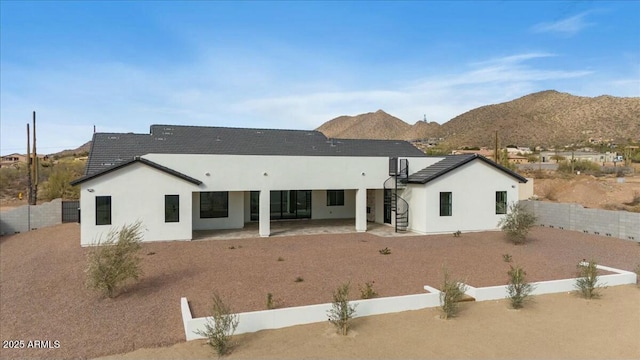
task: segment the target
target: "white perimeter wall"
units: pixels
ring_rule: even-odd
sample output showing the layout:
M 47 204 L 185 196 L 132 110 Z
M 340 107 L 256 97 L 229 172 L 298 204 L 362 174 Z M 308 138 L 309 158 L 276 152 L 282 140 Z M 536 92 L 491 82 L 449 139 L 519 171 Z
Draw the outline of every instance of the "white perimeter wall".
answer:
M 507 198 L 508 204 L 519 200 L 518 181 L 495 168 L 479 160 L 474 161 L 448 173 L 424 185 L 418 184 L 410 184 L 401 195 L 410 204 L 410 224 L 411 230 L 422 233 L 439 233 L 461 231 L 479 231 L 497 229 L 497 224 L 504 215 L 495 215 L 495 191 L 507 191 Z M 452 192 L 452 216 L 440 216 L 440 192 Z
M 101 236 L 105 238 L 109 231 L 140 220 L 144 226 L 143 241 L 182 240 L 190 240 L 192 236 L 192 192 L 198 191 L 198 186 L 140 163 L 136 163 L 126 167 L 85 182 L 81 184 L 81 245 L 85 246 L 97 242 Z M 96 225 L 95 210 L 95 200 L 97 196 L 111 196 L 111 207 L 112 225 Z M 165 223 L 164 202 L 164 195 L 180 195 L 180 207 L 179 222 L 173 223 Z

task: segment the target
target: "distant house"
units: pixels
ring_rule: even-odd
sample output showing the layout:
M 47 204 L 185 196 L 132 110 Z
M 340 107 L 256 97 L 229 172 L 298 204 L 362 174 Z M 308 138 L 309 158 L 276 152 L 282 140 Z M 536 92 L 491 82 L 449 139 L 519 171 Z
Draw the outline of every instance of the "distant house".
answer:
M 0 157 L 0 167 L 6 167 L 20 163 L 27 163 L 27 155 L 20 154 L 16 153 L 12 153 L 14 154 L 11 154 Z M 43 160 L 47 160 L 49 158 L 45 155 L 40 155 L 39 153 L 38 158 Z
M 527 182 L 525 178 L 478 155 L 427 156 L 408 142 L 393 140 L 355 140 L 329 139 L 316 131 L 153 125 L 149 134 L 115 133 L 95 133 L 84 176 L 71 183 L 81 187 L 81 245 L 92 245 L 111 229 L 139 220 L 145 225 L 144 241 L 190 240 L 194 230 L 243 228 L 247 222 L 259 222 L 259 235 L 268 238 L 272 221 L 287 219 L 353 219 L 355 231 L 366 232 L 368 221 L 426 234 L 460 231 L 477 231 L 495 229 L 499 220 L 507 212 L 507 204 L 518 200 L 518 185 Z
M 0 157 L 0 167 L 4 167 L 12 165 L 21 162 L 26 162 L 27 157 L 24 155 L 16 153 L 11 154 Z

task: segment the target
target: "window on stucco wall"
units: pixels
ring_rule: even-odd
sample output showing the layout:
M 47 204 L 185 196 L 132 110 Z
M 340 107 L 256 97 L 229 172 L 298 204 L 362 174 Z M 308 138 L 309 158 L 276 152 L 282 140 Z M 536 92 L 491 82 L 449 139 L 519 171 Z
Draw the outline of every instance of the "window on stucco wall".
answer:
M 165 222 L 179 222 L 179 195 L 165 195 Z
M 505 191 L 496 191 L 496 214 L 506 214 L 507 212 L 507 192 Z
M 228 217 L 228 192 L 200 192 L 200 218 L 223 218 Z
M 327 206 L 344 206 L 344 190 L 327 190 Z
M 450 192 L 440 192 L 440 216 L 452 216 L 452 193 Z
M 96 225 L 111 225 L 111 196 L 96 196 Z

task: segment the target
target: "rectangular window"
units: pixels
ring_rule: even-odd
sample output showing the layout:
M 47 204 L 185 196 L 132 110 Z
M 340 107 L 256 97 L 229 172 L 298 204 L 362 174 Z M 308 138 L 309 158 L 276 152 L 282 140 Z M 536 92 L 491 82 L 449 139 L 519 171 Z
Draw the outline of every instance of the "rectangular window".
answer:
M 450 192 L 440 192 L 440 216 L 452 216 L 452 193 Z
M 344 190 L 327 190 L 327 206 L 344 206 Z
M 111 196 L 96 196 L 96 225 L 111 225 Z
M 507 212 L 507 192 L 505 191 L 497 191 L 496 194 L 496 214 L 506 214 Z
M 224 218 L 228 217 L 228 192 L 200 192 L 200 218 Z
M 169 223 L 170 222 L 179 222 L 179 195 L 165 195 L 165 222 Z

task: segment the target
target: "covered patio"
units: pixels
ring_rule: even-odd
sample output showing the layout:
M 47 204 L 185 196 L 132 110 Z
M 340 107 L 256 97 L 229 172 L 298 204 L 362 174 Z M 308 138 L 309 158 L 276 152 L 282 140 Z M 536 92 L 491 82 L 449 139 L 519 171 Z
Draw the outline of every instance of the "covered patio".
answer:
M 272 221 L 270 223 L 271 232 L 269 237 L 277 237 L 303 235 L 328 234 L 335 234 L 356 233 L 354 226 L 355 219 L 326 219 L 318 220 L 304 219 L 302 220 L 294 220 Z M 249 222 L 241 229 L 209 230 L 201 230 L 193 231 L 193 240 L 218 240 L 231 239 L 254 238 L 260 237 L 258 222 Z M 367 233 L 385 237 L 408 236 L 415 236 L 419 234 L 408 231 L 395 233 L 393 226 L 371 222 L 367 222 Z

